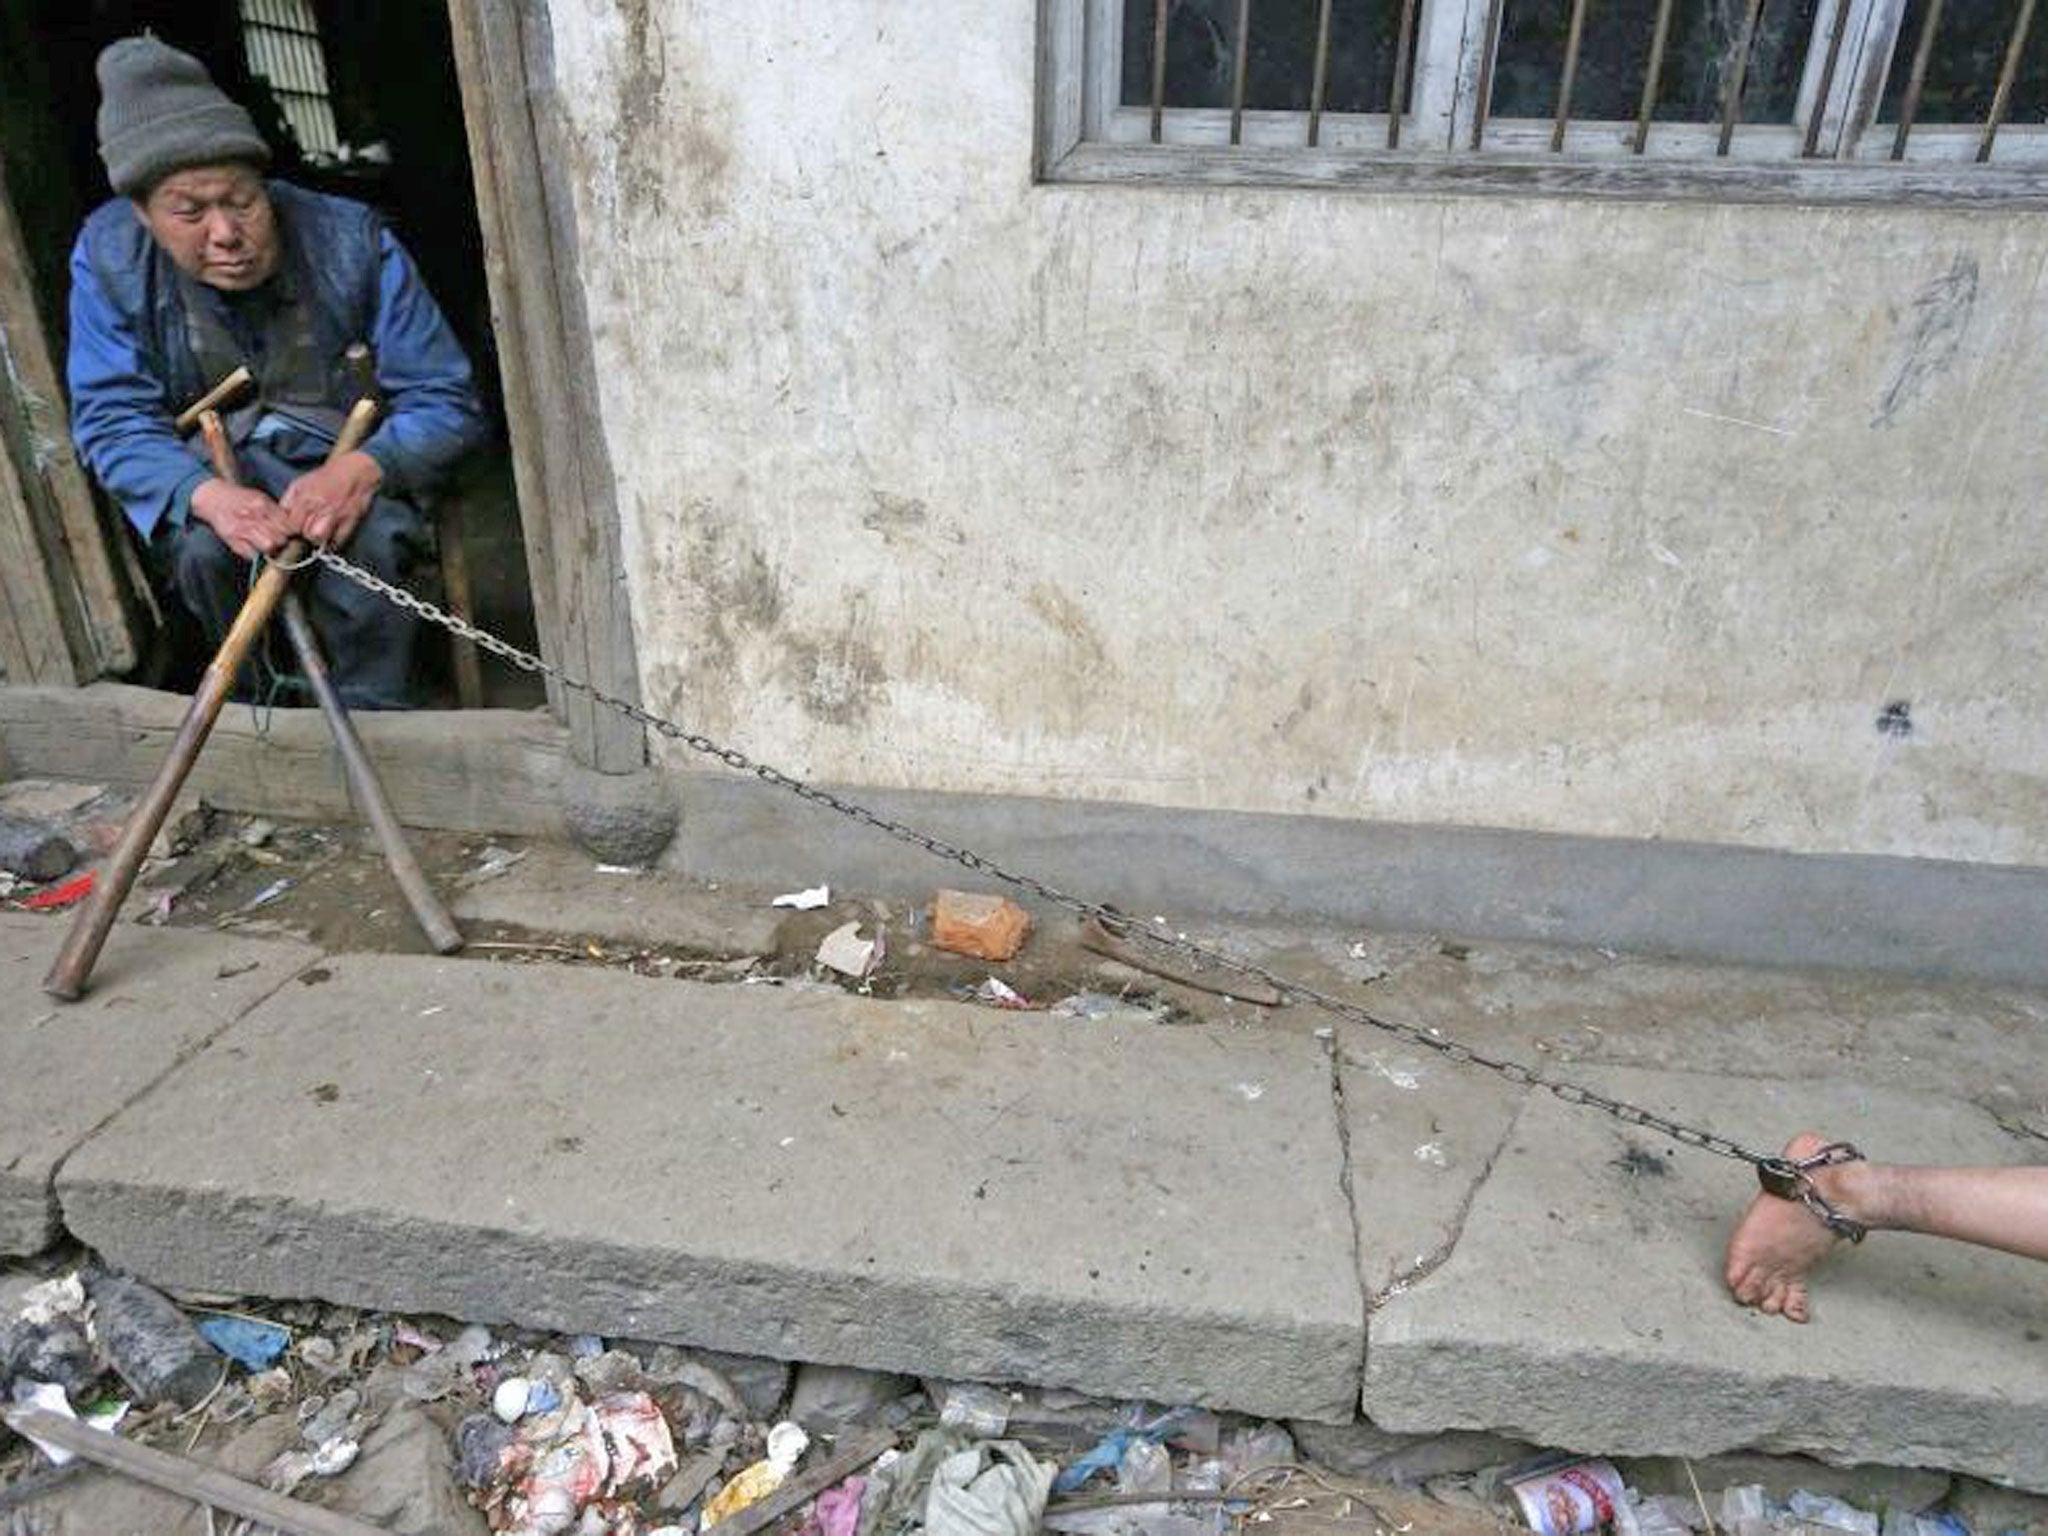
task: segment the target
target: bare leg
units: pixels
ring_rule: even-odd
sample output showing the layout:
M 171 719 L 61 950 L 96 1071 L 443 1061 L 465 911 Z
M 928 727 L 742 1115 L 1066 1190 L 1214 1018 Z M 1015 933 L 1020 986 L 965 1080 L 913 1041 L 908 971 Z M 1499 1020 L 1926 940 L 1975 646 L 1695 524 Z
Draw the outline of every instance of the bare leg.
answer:
M 2048 1166 L 1951 1168 L 1846 1163 L 1813 1171 L 1816 1187 L 1835 1209 L 1873 1229 L 1917 1232 L 2048 1260 Z M 1759 1193 L 1731 1236 L 1726 1259 L 1726 1281 L 1737 1301 L 1800 1323 L 1809 1319 L 1808 1276 L 1838 1241 L 1802 1204 Z M 1797 1161 L 1825 1146 L 1825 1138 L 1806 1132 L 1788 1144 L 1784 1156 Z

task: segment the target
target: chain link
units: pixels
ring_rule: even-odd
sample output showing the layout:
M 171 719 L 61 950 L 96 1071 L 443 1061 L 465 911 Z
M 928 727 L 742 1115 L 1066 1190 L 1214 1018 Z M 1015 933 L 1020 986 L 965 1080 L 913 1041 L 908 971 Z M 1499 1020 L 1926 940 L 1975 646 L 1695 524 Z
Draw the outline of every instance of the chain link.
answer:
M 1390 1036 L 1451 1061 L 1483 1068 L 1515 1084 L 1547 1092 L 1568 1104 L 1587 1107 L 1704 1152 L 1762 1167 L 1779 1163 L 1775 1155 L 1755 1151 L 1731 1139 L 1598 1092 L 1585 1085 L 1547 1075 L 1523 1063 L 1486 1054 L 1429 1028 L 1386 1018 L 1249 961 L 1239 959 L 1182 937 L 1133 923 L 1113 907 L 1076 897 L 1035 877 L 1008 869 L 985 856 L 935 837 L 791 775 L 605 691 L 378 576 L 330 549 L 320 548 L 310 557 L 356 584 L 523 671 L 541 675 L 729 767 L 865 825 L 885 835 L 1101 924 L 1120 938 L 1134 938 L 1204 969 L 1216 968 L 1263 984 L 1281 996 Z

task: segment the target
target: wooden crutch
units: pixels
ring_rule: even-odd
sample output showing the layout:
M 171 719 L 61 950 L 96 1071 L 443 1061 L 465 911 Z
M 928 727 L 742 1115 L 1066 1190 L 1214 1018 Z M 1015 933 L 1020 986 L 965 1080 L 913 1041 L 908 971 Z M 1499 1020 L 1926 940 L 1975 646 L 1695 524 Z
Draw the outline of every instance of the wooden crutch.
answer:
M 281 600 L 281 618 L 300 667 L 335 740 L 351 793 L 377 838 L 387 864 L 423 934 L 438 953 L 449 954 L 463 948 L 463 936 L 424 873 L 390 805 L 379 778 L 328 671 L 299 592 L 288 586 Z M 233 485 L 241 482 L 233 447 L 218 411 L 210 408 L 199 416 L 199 426 L 217 476 Z
M 78 998 L 153 841 L 197 759 L 243 663 L 287 589 L 295 567 L 310 553 L 307 541 L 293 537 L 277 559 L 265 565 L 196 690 L 165 761 L 127 821 L 90 894 L 82 905 L 44 982 L 45 991 L 65 1001 Z M 346 417 L 328 461 L 360 448 L 378 411 L 373 401 L 360 399 Z

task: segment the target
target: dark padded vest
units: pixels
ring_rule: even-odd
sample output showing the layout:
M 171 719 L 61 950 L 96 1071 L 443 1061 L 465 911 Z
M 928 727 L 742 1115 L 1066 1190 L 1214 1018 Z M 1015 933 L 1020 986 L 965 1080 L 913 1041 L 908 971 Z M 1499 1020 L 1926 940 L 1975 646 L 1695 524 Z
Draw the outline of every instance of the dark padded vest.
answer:
M 346 408 L 356 392 L 341 359 L 350 342 L 369 340 L 378 302 L 380 219 L 369 207 L 272 180 L 267 186 L 278 218 L 282 245 L 282 275 L 297 302 L 272 322 L 259 390 L 260 404 L 323 417 Z M 145 371 L 162 383 L 173 411 L 192 401 L 241 359 L 223 326 L 206 322 L 198 300 L 187 301 L 190 283 L 158 247 L 125 198 L 103 204 L 88 218 L 83 235 L 85 255 L 116 310 L 133 324 Z

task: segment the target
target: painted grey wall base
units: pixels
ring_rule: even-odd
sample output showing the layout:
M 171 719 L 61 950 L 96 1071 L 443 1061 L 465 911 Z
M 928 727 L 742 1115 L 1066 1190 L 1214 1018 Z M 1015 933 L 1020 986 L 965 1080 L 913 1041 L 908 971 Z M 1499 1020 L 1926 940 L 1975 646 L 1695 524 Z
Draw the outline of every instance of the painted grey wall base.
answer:
M 1872 856 L 1809 855 L 1701 844 L 1610 839 L 1477 828 L 1401 826 L 1337 819 L 929 792 L 851 791 L 867 807 L 1094 900 L 1107 900 L 1140 916 L 1331 919 L 1377 929 L 1575 944 L 1746 963 L 1840 966 L 2026 984 L 2048 983 L 2048 870 Z M 701 878 L 913 891 L 975 878 L 858 824 L 759 783 L 721 775 L 691 774 L 682 781 L 683 829 L 666 862 Z
M 855 789 L 848 792 L 873 809 L 982 852 L 1006 866 L 1146 915 L 1322 918 L 1376 928 L 1565 943 L 1747 963 L 1831 965 L 2028 984 L 2048 983 L 2048 870 L 1894 857 L 1800 854 L 1733 847 L 989 795 Z M 399 817 L 410 826 L 561 838 L 566 733 L 542 715 L 501 711 L 369 716 L 360 725 Z M 788 886 L 827 880 L 842 888 L 921 893 L 967 874 L 750 778 L 669 768 L 683 823 L 663 862 L 702 878 Z M 15 773 L 141 788 L 158 768 L 185 704 L 177 695 L 115 684 L 78 689 L 0 688 L 0 740 Z M 224 809 L 311 819 L 347 819 L 355 815 L 317 711 L 276 709 L 261 734 L 241 708 L 224 712 L 190 785 Z

